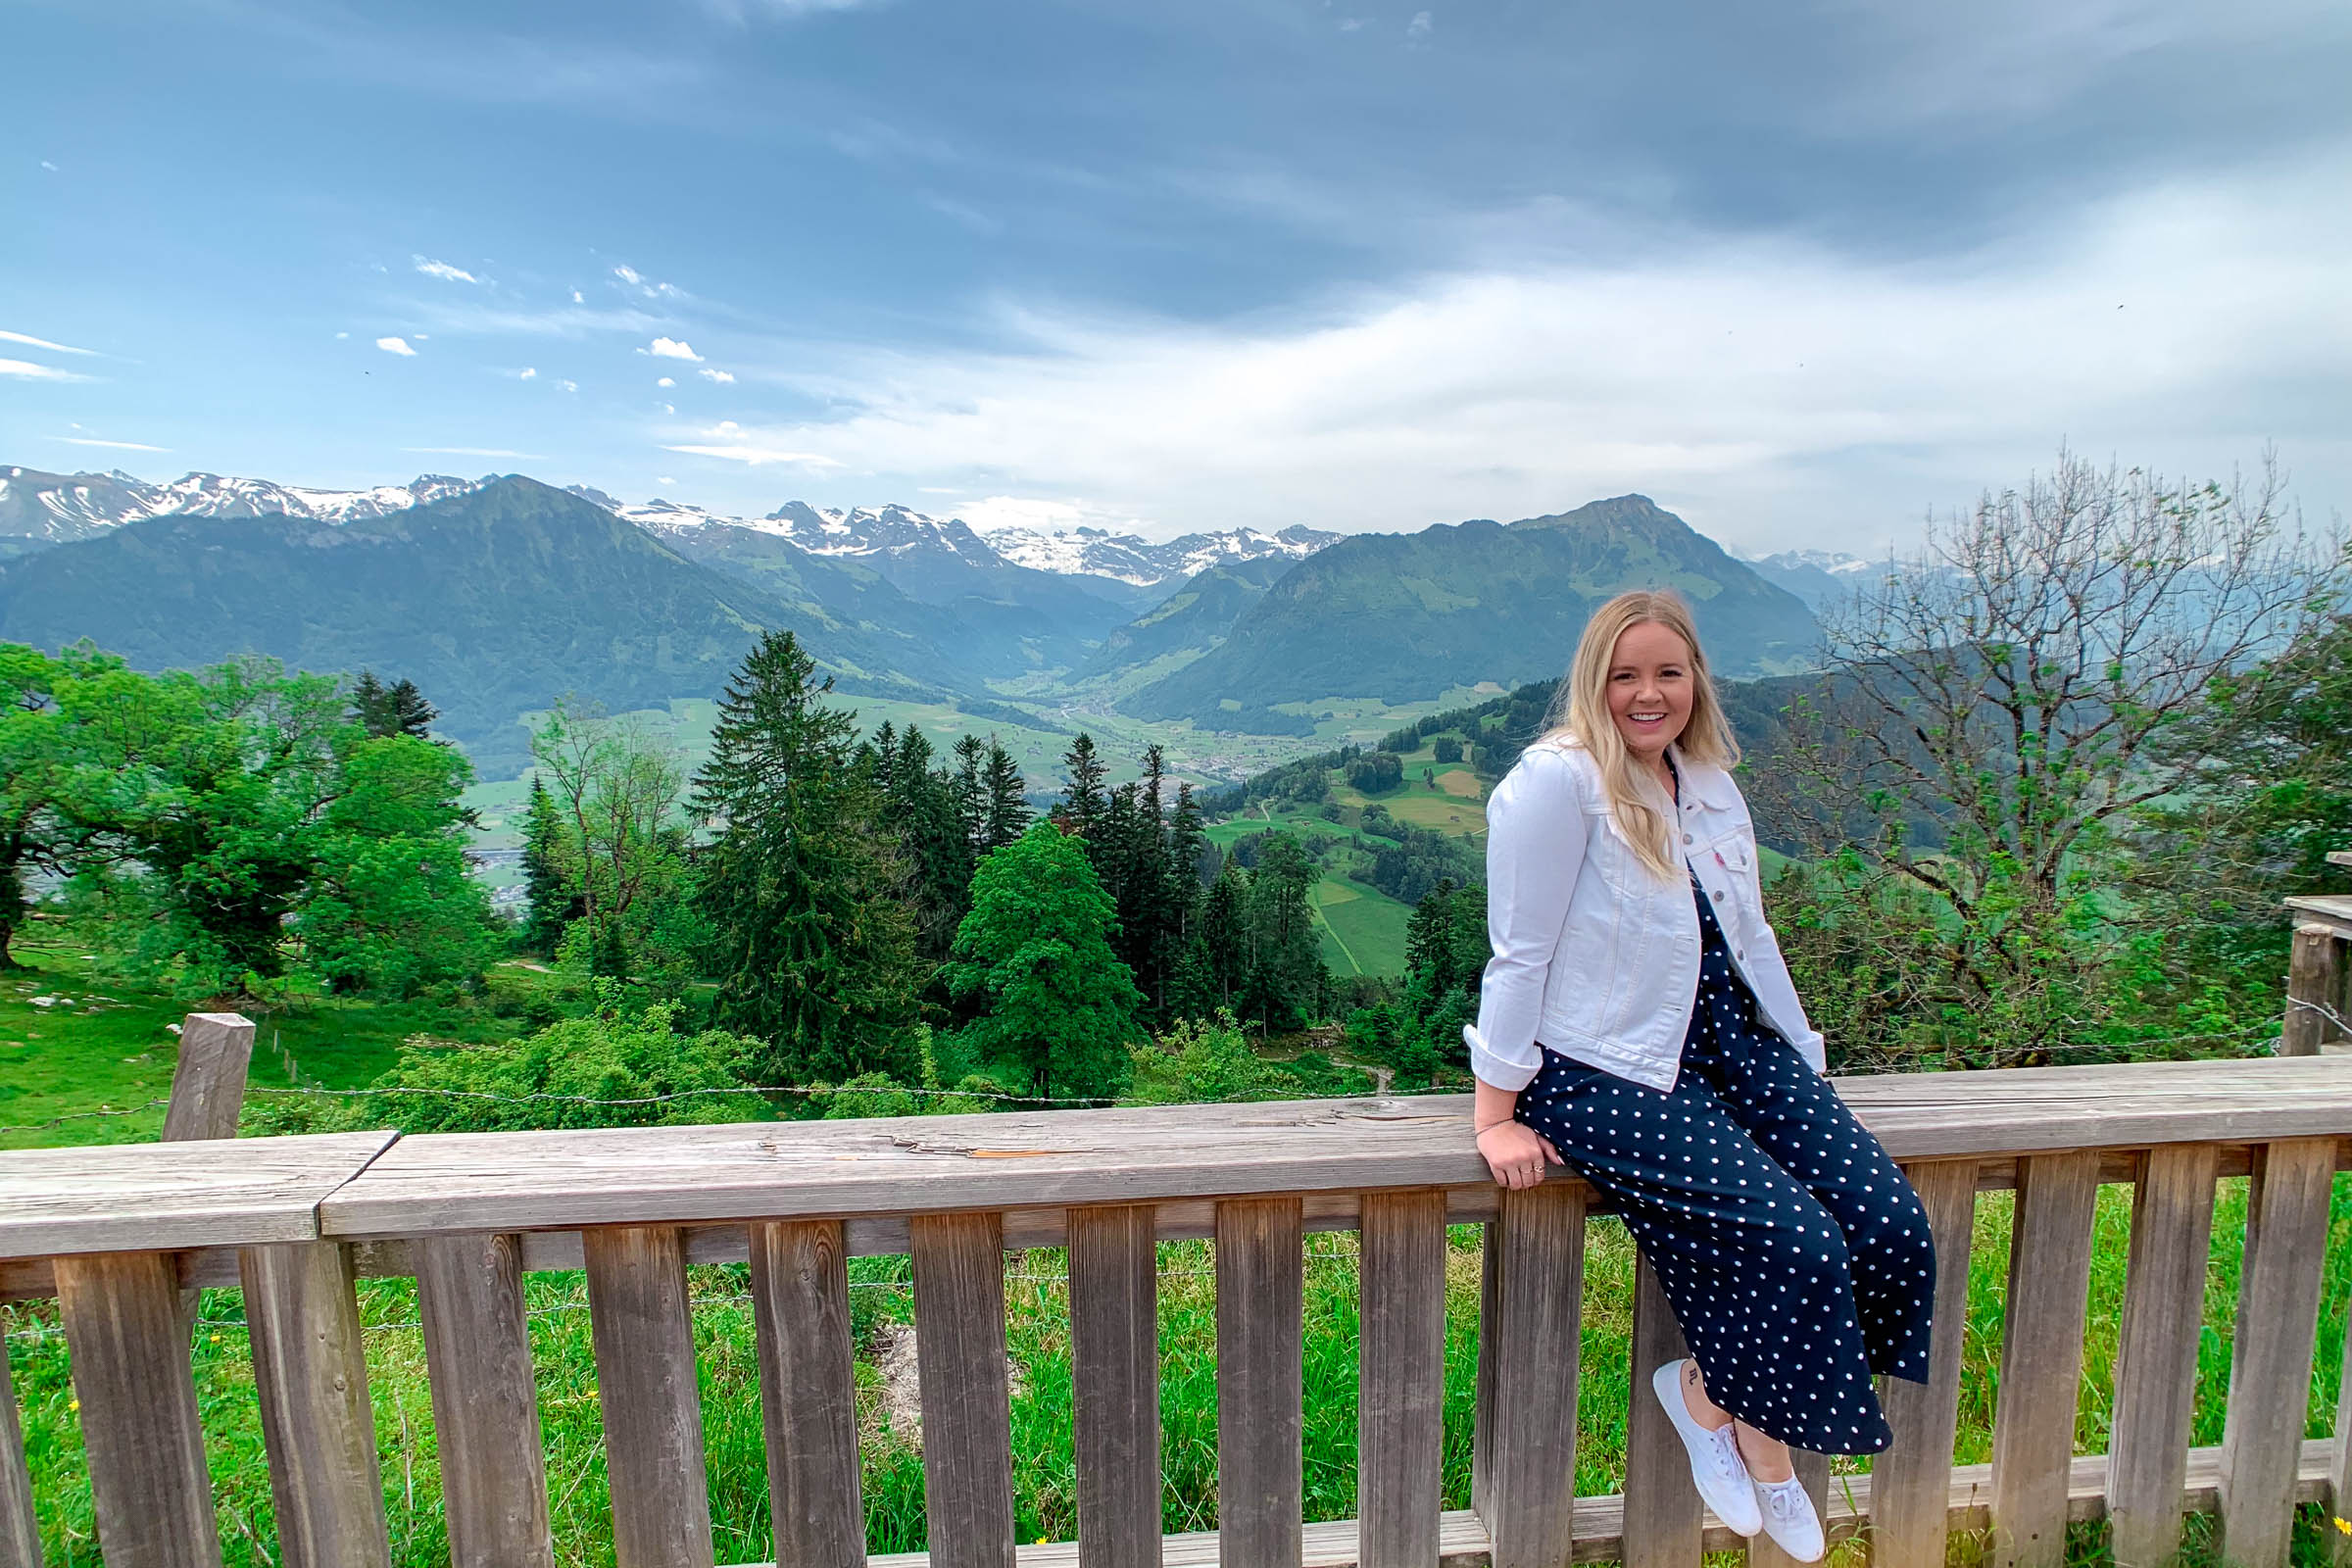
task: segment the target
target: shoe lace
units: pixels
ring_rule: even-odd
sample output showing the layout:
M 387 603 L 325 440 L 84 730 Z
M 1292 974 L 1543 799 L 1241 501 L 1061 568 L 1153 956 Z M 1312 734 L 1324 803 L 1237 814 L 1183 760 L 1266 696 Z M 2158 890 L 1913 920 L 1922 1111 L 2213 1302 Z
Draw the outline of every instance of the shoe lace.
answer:
M 1717 1473 L 1727 1481 L 1738 1480 L 1743 1468 L 1738 1452 L 1732 1427 L 1728 1425 L 1713 1432 L 1713 1457 Z
M 1776 1520 L 1787 1522 L 1795 1516 L 1797 1509 L 1797 1498 L 1803 1494 L 1798 1487 L 1785 1485 L 1776 1485 L 1766 1489 L 1768 1504 Z

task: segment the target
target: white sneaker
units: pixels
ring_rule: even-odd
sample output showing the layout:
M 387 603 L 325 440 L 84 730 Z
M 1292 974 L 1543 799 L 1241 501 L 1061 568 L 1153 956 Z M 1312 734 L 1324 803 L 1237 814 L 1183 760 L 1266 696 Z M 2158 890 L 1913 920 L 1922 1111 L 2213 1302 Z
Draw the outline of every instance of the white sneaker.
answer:
M 1652 1389 L 1689 1452 L 1693 1482 L 1702 1500 L 1727 1527 L 1741 1537 L 1752 1538 L 1764 1527 L 1759 1488 L 1752 1480 L 1739 1452 L 1732 1422 L 1711 1431 L 1690 1416 L 1681 1385 L 1685 1361 L 1679 1360 L 1659 1366 L 1653 1373 Z
M 1763 1532 L 1788 1556 L 1799 1563 L 1819 1562 L 1826 1550 L 1825 1536 L 1814 1504 L 1799 1479 L 1793 1478 L 1776 1483 L 1754 1482 L 1753 1489 L 1762 1517 Z

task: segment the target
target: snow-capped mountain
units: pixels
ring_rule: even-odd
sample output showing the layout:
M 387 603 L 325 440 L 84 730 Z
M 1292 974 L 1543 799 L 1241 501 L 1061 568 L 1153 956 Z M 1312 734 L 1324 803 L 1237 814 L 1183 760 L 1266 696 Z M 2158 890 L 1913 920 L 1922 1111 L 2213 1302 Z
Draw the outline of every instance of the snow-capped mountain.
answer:
M 1005 560 L 1040 570 L 1107 576 L 1141 587 L 1191 576 L 1211 566 L 1274 556 L 1303 559 L 1344 536 L 1294 524 L 1273 535 L 1246 528 L 1185 535 L 1161 544 L 1094 527 L 1080 527 L 1049 533 L 1016 527 L 998 530 L 986 535 L 988 543 Z
M 15 466 L 0 471 L 0 536 L 58 544 L 90 537 L 126 522 L 166 514 L 193 514 L 231 518 L 280 514 L 337 523 L 378 516 L 475 489 L 484 481 L 426 474 L 410 483 L 348 491 L 282 485 L 271 481 L 191 472 L 170 483 L 151 484 L 124 472 L 59 474 Z

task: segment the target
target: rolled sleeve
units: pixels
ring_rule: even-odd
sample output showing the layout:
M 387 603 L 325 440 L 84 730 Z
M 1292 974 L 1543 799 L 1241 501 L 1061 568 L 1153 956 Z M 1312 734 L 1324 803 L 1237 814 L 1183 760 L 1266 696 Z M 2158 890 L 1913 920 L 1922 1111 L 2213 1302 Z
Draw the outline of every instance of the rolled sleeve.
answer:
M 1478 1019 L 1463 1030 L 1475 1076 L 1495 1088 L 1517 1092 L 1535 1077 L 1542 1063 L 1537 1040 L 1546 980 L 1586 852 L 1586 818 L 1570 760 L 1555 751 L 1529 750 L 1495 789 L 1488 804 L 1488 921 L 1492 956 L 1483 970 Z

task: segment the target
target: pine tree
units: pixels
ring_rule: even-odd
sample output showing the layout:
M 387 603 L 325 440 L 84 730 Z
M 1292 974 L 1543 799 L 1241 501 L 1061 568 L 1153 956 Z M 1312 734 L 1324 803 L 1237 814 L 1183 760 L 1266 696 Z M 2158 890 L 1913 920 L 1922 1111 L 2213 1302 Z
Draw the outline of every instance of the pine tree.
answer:
M 546 956 L 554 953 L 567 923 L 580 914 L 580 899 L 571 888 L 564 869 L 563 821 L 543 781 L 535 772 L 523 820 L 521 864 L 526 892 L 521 943 L 526 950 Z
M 414 682 L 404 677 L 393 685 L 384 696 L 388 725 L 384 733 L 398 733 L 420 739 L 429 739 L 431 725 L 440 716 L 438 710 L 425 700 Z
M 1217 1006 L 1235 1006 L 1248 979 L 1250 948 L 1247 926 L 1248 881 L 1237 862 L 1228 859 L 1204 897 L 1197 944 L 1203 979 Z
M 696 899 L 711 929 L 720 982 L 714 1012 L 723 1026 L 762 1037 L 769 1051 L 761 1066 L 792 1081 L 842 1081 L 878 1069 L 906 1079 L 917 1066 L 911 1031 L 916 971 L 912 918 L 895 896 L 901 872 L 870 772 L 855 766 L 855 716 L 821 704 L 832 679 L 814 680 L 814 665 L 790 632 L 764 634 L 725 691 L 709 762 L 695 780 L 694 809 L 716 833 L 702 855 Z
M 1320 942 L 1309 900 L 1319 872 L 1296 838 L 1286 832 L 1264 834 L 1249 880 L 1245 921 L 1250 951 L 1241 1011 L 1268 1030 L 1290 1030 L 1310 1021 L 1321 1007 L 1330 982 L 1320 956 Z
M 992 736 L 987 748 L 983 785 L 986 808 L 983 848 L 992 851 L 1010 844 L 1024 836 L 1034 814 L 1026 802 L 1024 776 L 1008 752 Z
M 1144 1035 L 1135 1013 L 1143 999 L 1109 942 L 1116 916 L 1078 841 L 1042 821 L 983 861 L 974 876 L 972 908 L 958 929 L 947 980 L 956 996 L 980 1004 L 981 1013 L 963 1032 L 963 1043 L 985 1059 L 1004 1060 L 1020 1069 L 1037 1097 L 1108 1097 L 1125 1085 L 1129 1070 L 1128 1047 Z
M 371 738 L 380 737 L 391 732 L 392 720 L 387 702 L 388 692 L 382 682 L 369 669 L 364 669 L 353 684 L 351 703 L 353 717 Z
M 1107 803 L 1104 788 L 1106 770 L 1091 735 L 1081 731 L 1062 760 L 1069 779 L 1063 800 L 1054 808 L 1054 815 L 1066 832 L 1091 842 L 1097 836 Z
M 987 745 L 978 736 L 966 733 L 956 741 L 954 750 L 956 759 L 956 787 L 958 813 L 971 854 L 976 858 L 992 847 L 988 840 L 988 798 L 985 775 Z
M 968 907 L 975 858 L 961 810 L 960 782 L 956 774 L 932 767 L 933 747 L 921 730 L 910 723 L 899 738 L 884 772 L 889 820 L 897 831 L 909 866 L 908 895 L 915 914 L 918 952 L 927 962 L 937 964 L 947 957 L 957 926 Z

